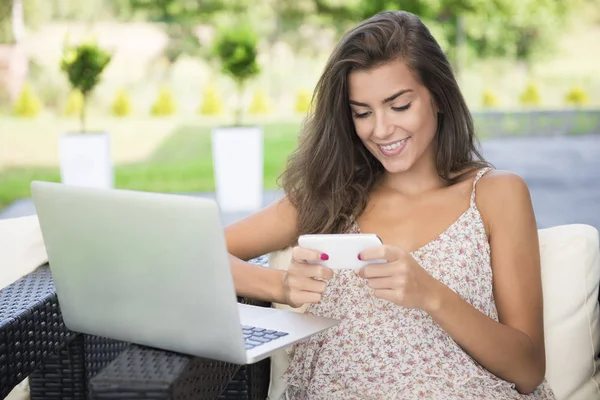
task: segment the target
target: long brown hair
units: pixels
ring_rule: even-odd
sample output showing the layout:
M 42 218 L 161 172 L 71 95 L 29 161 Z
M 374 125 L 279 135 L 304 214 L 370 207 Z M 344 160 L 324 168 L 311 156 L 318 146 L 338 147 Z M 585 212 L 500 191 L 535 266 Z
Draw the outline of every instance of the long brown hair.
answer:
M 308 233 L 339 233 L 345 231 L 351 222 L 364 211 L 371 190 L 383 175 L 384 169 L 380 162 L 367 150 L 356 134 L 349 104 L 347 77 L 352 70 L 367 70 L 390 61 L 401 59 L 429 91 L 439 109 L 436 142 L 438 175 L 449 185 L 473 169 L 487 165 L 477 148 L 472 118 L 453 74 L 450 64 L 440 46 L 420 19 L 411 13 L 400 11 L 387 11 L 369 18 L 345 34 L 332 53 L 318 82 L 313 97 L 312 109 L 303 126 L 298 147 L 290 156 L 287 167 L 281 178 L 282 187 L 298 213 L 298 235 Z

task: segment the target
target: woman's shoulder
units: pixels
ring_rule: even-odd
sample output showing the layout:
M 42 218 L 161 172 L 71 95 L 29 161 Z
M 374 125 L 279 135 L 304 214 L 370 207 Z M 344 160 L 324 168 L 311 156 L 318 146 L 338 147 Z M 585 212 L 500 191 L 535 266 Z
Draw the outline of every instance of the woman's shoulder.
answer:
M 533 215 L 533 208 L 529 189 L 525 180 L 519 175 L 511 171 L 491 169 L 484 174 L 478 182 L 475 188 L 475 203 L 481 214 L 484 221 L 488 226 L 492 224 L 496 221 L 517 216 L 521 218 L 528 218 Z
M 483 174 L 479 180 L 476 188 L 478 196 L 491 197 L 498 197 L 499 199 L 513 195 L 512 197 L 519 196 L 528 193 L 528 188 L 525 180 L 519 174 L 506 170 L 499 170 L 491 168 Z

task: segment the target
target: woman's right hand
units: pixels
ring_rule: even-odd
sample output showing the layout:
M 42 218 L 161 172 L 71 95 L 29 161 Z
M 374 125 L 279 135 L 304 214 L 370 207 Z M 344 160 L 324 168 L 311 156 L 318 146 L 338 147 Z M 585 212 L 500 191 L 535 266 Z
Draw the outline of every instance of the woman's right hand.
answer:
M 321 297 L 327 286 L 327 281 L 333 277 L 333 270 L 318 264 L 312 264 L 309 262 L 317 262 L 329 259 L 328 255 L 314 250 L 298 247 L 292 248 L 292 259 L 288 269 L 283 273 L 283 283 L 285 302 L 292 307 L 296 308 L 308 303 L 316 303 L 321 301 Z

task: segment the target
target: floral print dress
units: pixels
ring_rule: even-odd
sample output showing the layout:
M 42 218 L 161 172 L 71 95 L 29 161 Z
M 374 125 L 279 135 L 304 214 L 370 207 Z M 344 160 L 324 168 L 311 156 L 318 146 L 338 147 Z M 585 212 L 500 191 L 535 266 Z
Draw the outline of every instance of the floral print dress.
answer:
M 520 395 L 511 383 L 502 380 L 485 369 L 466 353 L 424 311 L 400 307 L 388 301 L 376 298 L 364 280 L 351 270 L 338 270 L 328 285 L 320 303 L 313 304 L 305 311 L 313 314 L 342 320 L 342 323 L 291 347 L 289 351 L 290 365 L 283 378 L 289 386 L 281 399 L 470 399 L 555 399 L 553 392 L 545 381 L 530 395 Z M 490 168 L 479 170 L 474 180 L 470 206 L 444 233 L 411 254 L 420 265 L 434 277 L 448 286 L 473 306 L 496 321 L 498 316 L 493 295 L 490 250 L 482 219 L 475 203 L 475 184 Z M 360 232 L 355 222 L 350 233 Z

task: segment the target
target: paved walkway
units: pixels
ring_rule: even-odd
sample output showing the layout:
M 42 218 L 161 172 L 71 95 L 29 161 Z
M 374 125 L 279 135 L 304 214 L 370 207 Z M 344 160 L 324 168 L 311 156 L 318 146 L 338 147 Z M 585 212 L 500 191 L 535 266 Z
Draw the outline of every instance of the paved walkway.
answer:
M 520 174 L 527 182 L 531 192 L 539 228 L 563 224 L 582 223 L 591 225 L 600 230 L 600 134 L 589 136 L 567 137 L 508 138 L 488 140 L 483 143 L 484 156 L 499 169 L 506 169 Z M 0 219 L 34 214 L 35 210 L 30 199 L 24 199 L 14 203 L 0 213 Z M 265 191 L 265 205 L 280 197 L 282 193 L 275 191 Z M 244 214 L 223 215 L 223 223 L 228 224 L 242 218 Z M 202 193 L 196 195 L 214 197 L 213 193 Z

